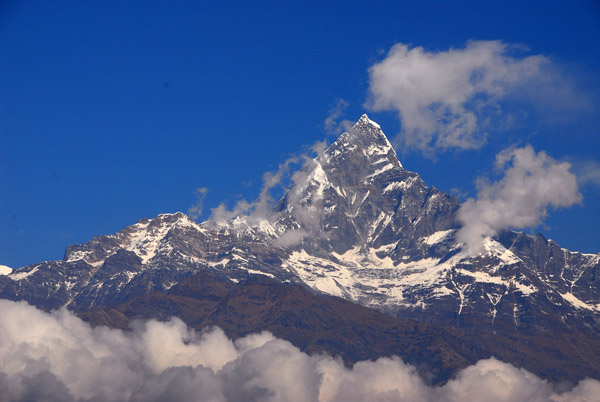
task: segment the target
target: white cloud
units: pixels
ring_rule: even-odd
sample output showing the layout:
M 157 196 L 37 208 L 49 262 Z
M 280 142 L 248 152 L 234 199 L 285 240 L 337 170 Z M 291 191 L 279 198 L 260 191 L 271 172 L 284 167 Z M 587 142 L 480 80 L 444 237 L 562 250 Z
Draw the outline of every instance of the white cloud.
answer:
M 407 401 L 416 402 L 433 400 L 433 389 L 426 386 L 424 382 L 418 375 L 414 367 L 404 364 L 400 358 L 393 357 L 391 358 L 381 358 L 376 361 L 364 361 L 356 363 L 352 369 L 345 368 L 339 361 L 329 358 L 323 359 L 319 365 L 319 369 L 323 375 L 323 380 L 320 392 L 320 400 L 327 401 Z
M 274 224 L 281 215 L 275 208 L 276 202 L 272 194 L 273 190 L 278 187 L 287 191 L 285 200 L 289 213 L 299 226 L 281 233 L 273 240 L 273 245 L 280 247 L 287 247 L 300 244 L 306 236 L 322 236 L 321 223 L 323 217 L 322 198 L 314 197 L 308 202 L 302 198 L 304 191 L 320 165 L 317 160 L 327 147 L 327 143 L 323 141 L 318 141 L 309 148 L 311 152 L 291 157 L 279 165 L 277 172 L 268 172 L 263 175 L 263 185 L 257 199 L 251 202 L 244 200 L 239 201 L 232 209 L 228 209 L 224 204 L 212 209 L 209 224 L 224 226 L 235 229 L 233 223 L 236 217 L 243 218 L 244 225 L 239 227 L 258 227 L 264 219 Z
M 576 159 L 572 162 L 573 164 L 573 169 L 576 173 L 579 185 L 582 186 L 593 185 L 600 188 L 600 163 L 592 160 L 582 160 Z
M 206 195 L 208 191 L 208 189 L 204 187 L 201 187 L 196 189 L 195 193 L 196 197 L 196 201 L 193 206 L 190 207 L 187 212 L 191 219 L 196 220 L 200 217 L 203 211 L 203 202 Z
M 210 222 L 220 225 L 227 225 L 231 223 L 231 220 L 239 216 L 246 216 L 250 225 L 257 224 L 260 220 L 265 219 L 270 220 L 273 216 L 273 211 L 274 201 L 272 195 L 272 190 L 278 186 L 285 186 L 285 182 L 290 173 L 292 166 L 298 163 L 300 158 L 293 156 L 288 159 L 279 165 L 276 172 L 265 172 L 262 179 L 263 183 L 258 198 L 251 202 L 244 200 L 238 201 L 231 211 L 223 204 L 211 210 Z
M 190 329 L 177 318 L 165 322 L 149 321 L 137 323 L 131 332 L 99 327 L 93 328 L 65 309 L 50 313 L 43 312 L 23 302 L 0 300 L 0 399 L 4 402 L 29 400 L 62 401 L 240 401 L 378 401 L 538 401 L 575 401 L 594 400 L 600 392 L 600 381 L 584 380 L 571 390 L 560 394 L 549 384 L 530 373 L 494 359 L 483 360 L 463 370 L 457 378 L 440 387 L 428 387 L 413 368 L 396 357 L 360 362 L 349 369 L 338 359 L 323 355 L 307 355 L 288 342 L 277 338 L 267 332 L 250 335 L 232 342 L 219 328 L 200 333 Z
M 301 243 L 304 238 L 310 233 L 303 229 L 293 229 L 291 230 L 287 230 L 277 237 L 272 243 L 276 246 L 282 247 L 284 248 L 296 245 Z
M 456 379 L 448 383 L 443 390 L 442 397 L 450 401 L 484 401 L 488 402 L 515 401 L 543 402 L 553 400 L 553 391 L 547 382 L 541 380 L 530 372 L 501 362 L 493 358 L 480 361 L 476 364 L 467 368 L 460 372 Z
M 457 234 L 458 240 L 465 243 L 470 250 L 476 251 L 485 237 L 494 235 L 504 228 L 532 228 L 538 226 L 546 215 L 548 207 L 558 208 L 571 206 L 581 201 L 582 197 L 579 191 L 576 176 L 570 172 L 570 164 L 565 162 L 559 163 L 542 151 L 536 154 L 530 145 L 520 148 L 510 148 L 499 153 L 496 158 L 496 169 L 504 171 L 504 175 L 499 181 L 491 183 L 483 180 L 479 181 L 477 199 L 469 199 L 459 208 L 458 217 L 463 226 Z
M 562 94 L 561 99 L 572 96 L 569 84 L 564 80 L 546 57 L 539 55 L 517 58 L 510 53 L 519 47 L 508 45 L 500 41 L 470 41 L 465 48 L 434 52 L 400 43 L 392 47 L 384 60 L 370 67 L 369 72 L 370 79 L 368 107 L 375 111 L 392 110 L 397 112 L 402 124 L 400 142 L 405 148 L 418 150 L 429 156 L 451 149 L 478 149 L 486 142 L 486 130 L 502 116 L 501 101 L 512 95 L 528 99 L 534 103 L 546 103 L 558 93 Z
M 301 169 L 295 172 L 291 177 L 292 186 L 286 194 L 286 208 L 299 226 L 298 228 L 288 230 L 280 234 L 278 238 L 274 240 L 274 245 L 284 247 L 300 244 L 304 238 L 309 237 L 316 239 L 326 235 L 322 230 L 322 221 L 324 217 L 323 198 L 323 194 L 313 188 L 309 189 L 309 196 L 307 197 L 306 191 L 309 186 L 319 186 L 323 185 L 322 180 L 325 179 L 325 174 L 320 163 L 320 158 L 328 146 L 325 142 L 317 142 L 312 147 L 312 151 L 316 154 L 316 158 L 311 158 L 303 155 L 304 163 Z
M 352 121 L 345 119 L 339 120 L 348 106 L 348 102 L 343 99 L 338 99 L 334 107 L 330 109 L 329 114 L 325 120 L 324 125 L 325 130 L 329 135 L 333 135 L 338 136 L 352 127 L 353 123 Z

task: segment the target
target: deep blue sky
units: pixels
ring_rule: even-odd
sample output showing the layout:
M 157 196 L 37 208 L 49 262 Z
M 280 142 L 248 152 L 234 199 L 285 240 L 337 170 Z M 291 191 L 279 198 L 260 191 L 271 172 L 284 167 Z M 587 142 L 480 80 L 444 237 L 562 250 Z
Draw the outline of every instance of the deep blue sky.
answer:
M 390 47 L 399 42 L 437 51 L 463 47 L 470 40 L 495 40 L 528 46 L 527 54 L 545 55 L 576 79 L 592 111 L 569 119 L 533 118 L 477 151 L 449 152 L 432 161 L 415 152 L 399 153 L 405 168 L 419 172 L 427 183 L 449 192 L 452 187 L 467 195 L 474 195 L 474 179 L 490 173 L 495 154 L 507 145 L 529 143 L 559 160 L 600 161 L 598 101 L 600 69 L 600 7 L 597 2 L 482 2 L 262 2 L 4 1 L 0 6 L 0 263 L 15 268 L 41 261 L 61 259 L 66 245 L 89 241 L 93 235 L 111 234 L 138 220 L 166 212 L 185 211 L 195 202 L 195 188 L 208 187 L 204 217 L 223 200 L 232 204 L 241 196 L 251 199 L 258 195 L 262 173 L 319 139 L 331 140 L 322 125 L 338 98 L 350 103 L 342 118 L 357 120 L 364 111 L 369 84 L 368 67 L 384 58 Z M 567 248 L 588 252 L 600 252 L 600 192 L 597 186 L 583 186 L 584 205 L 550 213 L 545 225 L 537 229 Z M 393 112 L 368 112 L 391 138 L 397 134 L 402 124 Z

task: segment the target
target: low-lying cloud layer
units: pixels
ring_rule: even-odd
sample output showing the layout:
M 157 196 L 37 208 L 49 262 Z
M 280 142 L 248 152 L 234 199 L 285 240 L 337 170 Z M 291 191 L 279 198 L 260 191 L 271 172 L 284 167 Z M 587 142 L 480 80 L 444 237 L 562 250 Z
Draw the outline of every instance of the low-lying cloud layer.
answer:
M 402 126 L 399 142 L 407 149 L 417 150 L 429 156 L 452 149 L 478 149 L 486 142 L 486 132 L 492 123 L 497 124 L 503 114 L 501 101 L 511 96 L 530 101 L 538 107 L 556 99 L 574 99 L 570 85 L 546 57 L 539 55 L 516 57 L 512 53 L 520 47 L 508 45 L 500 41 L 470 41 L 465 48 L 452 48 L 446 51 L 427 51 L 421 47 L 413 47 L 400 43 L 393 46 L 384 60 L 370 67 L 369 72 L 370 79 L 368 107 L 375 111 L 392 110 L 398 113 Z
M 493 359 L 483 360 L 461 372 L 458 377 L 442 387 L 428 387 L 413 368 L 395 357 L 357 363 L 352 369 L 346 368 L 339 360 L 323 355 L 308 356 L 285 340 L 278 339 L 266 332 L 250 335 L 232 342 L 218 327 L 202 333 L 188 329 L 183 322 L 175 318 L 167 322 L 148 321 L 139 323 L 129 332 L 102 327 L 92 328 L 64 308 L 49 315 L 23 302 L 0 300 L 0 401 L 42 400 L 47 401 L 323 401 L 530 401 L 575 401 L 594 400 L 600 393 L 600 382 L 585 379 L 569 392 L 559 394 L 549 384 L 530 373 Z
M 473 251 L 477 251 L 484 237 L 496 235 L 500 230 L 508 228 L 532 228 L 538 226 L 546 216 L 548 207 L 558 208 L 571 206 L 581 201 L 582 196 L 579 190 L 576 176 L 570 172 L 570 163 L 559 163 L 542 151 L 537 154 L 530 145 L 522 148 L 510 148 L 499 153 L 496 158 L 496 169 L 504 171 L 504 175 L 499 181 L 491 183 L 483 180 L 479 180 L 477 199 L 468 199 L 458 211 L 458 218 L 464 225 L 457 234 L 458 240 L 465 243 Z

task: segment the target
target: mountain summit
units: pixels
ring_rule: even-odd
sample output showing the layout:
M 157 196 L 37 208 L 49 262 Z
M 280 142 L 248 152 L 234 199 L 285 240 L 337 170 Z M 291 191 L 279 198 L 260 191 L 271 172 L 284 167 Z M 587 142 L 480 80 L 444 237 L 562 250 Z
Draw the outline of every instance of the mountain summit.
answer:
M 342 134 L 329 148 L 326 152 L 330 157 L 348 153 L 357 150 L 365 156 L 371 164 L 383 163 L 383 159 L 387 159 L 393 166 L 402 167 L 401 163 L 399 162 L 394 149 L 378 124 L 371 120 L 365 113 L 349 131 Z
M 160 215 L 152 219 L 143 219 L 113 235 L 95 237 L 88 243 L 67 247 L 64 260 L 34 264 L 0 276 L 0 297 L 29 302 L 46 310 L 65 306 L 82 313 L 98 306 L 116 306 L 154 291 L 167 292 L 183 280 L 199 272 L 210 271 L 225 276 L 234 282 L 245 281 L 250 275 L 261 274 L 281 282 L 299 284 L 313 291 L 339 297 L 392 315 L 446 326 L 526 339 L 542 333 L 585 355 L 584 339 L 600 340 L 600 255 L 571 252 L 544 238 L 510 231 L 485 239 L 481 254 L 473 256 L 465 252 L 455 236 L 460 225 L 455 216 L 460 205 L 457 199 L 424 183 L 418 174 L 404 169 L 393 148 L 378 124 L 363 115 L 353 127 L 294 175 L 294 184 L 271 213 L 258 218 L 239 216 L 222 226 L 207 222 L 197 224 L 182 213 Z M 562 337 L 573 330 L 585 337 Z

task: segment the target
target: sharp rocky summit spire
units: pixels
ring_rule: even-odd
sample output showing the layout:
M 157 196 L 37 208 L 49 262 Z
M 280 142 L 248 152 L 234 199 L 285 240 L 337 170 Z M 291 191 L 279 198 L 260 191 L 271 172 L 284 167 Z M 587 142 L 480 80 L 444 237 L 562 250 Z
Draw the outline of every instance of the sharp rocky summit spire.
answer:
M 362 153 L 364 157 L 370 165 L 387 162 L 396 167 L 402 167 L 394 149 L 379 125 L 373 121 L 364 113 L 361 117 L 349 131 L 342 134 L 324 153 L 331 158 L 350 153 Z

